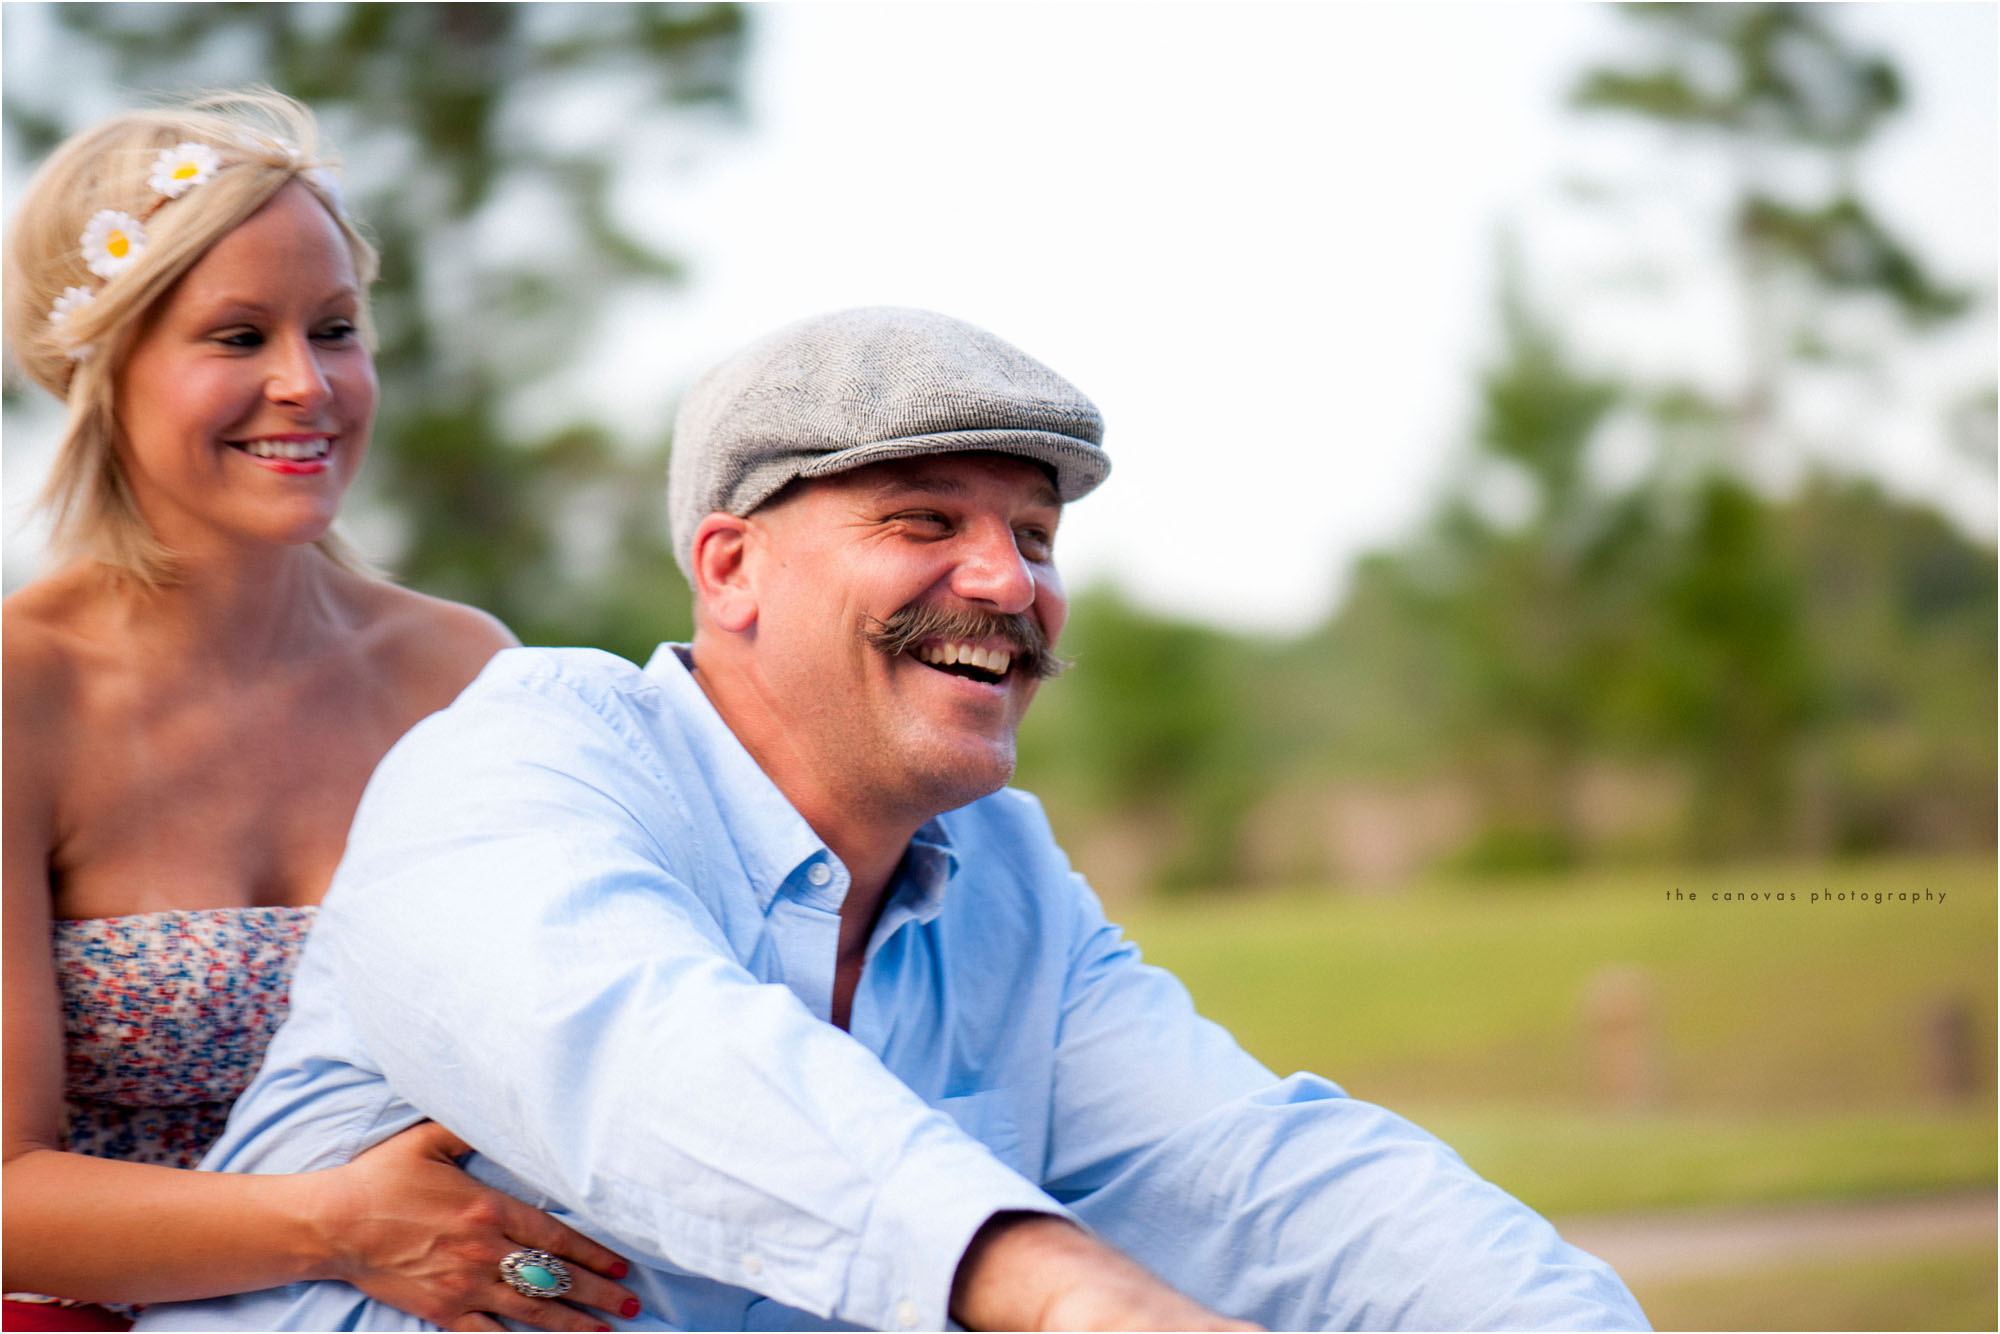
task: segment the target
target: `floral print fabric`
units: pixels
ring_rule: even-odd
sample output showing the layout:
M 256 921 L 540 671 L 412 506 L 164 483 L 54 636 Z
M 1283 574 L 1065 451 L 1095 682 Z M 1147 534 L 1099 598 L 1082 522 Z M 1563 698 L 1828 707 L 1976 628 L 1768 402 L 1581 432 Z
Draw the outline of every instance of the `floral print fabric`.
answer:
M 275 1029 L 286 1014 L 293 966 L 316 911 L 309 907 L 263 907 L 174 911 L 54 922 L 54 946 L 65 1028 L 67 1124 L 65 1148 L 96 1156 L 192 1168 L 222 1131 L 230 1108 L 253 1074 Z

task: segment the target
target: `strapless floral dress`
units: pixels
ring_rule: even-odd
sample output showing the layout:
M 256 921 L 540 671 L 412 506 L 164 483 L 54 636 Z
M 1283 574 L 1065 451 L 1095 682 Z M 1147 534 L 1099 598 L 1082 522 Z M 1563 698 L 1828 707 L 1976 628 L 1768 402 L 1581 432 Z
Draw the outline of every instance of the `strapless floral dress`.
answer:
M 257 1069 L 269 1040 L 287 1011 L 291 974 L 316 910 L 309 907 L 263 907 L 175 911 L 54 922 L 54 946 L 65 1033 L 66 1148 L 95 1156 L 191 1168 L 222 1132 L 231 1106 Z
M 230 1108 L 256 1071 L 273 1033 L 287 1013 L 292 972 L 316 911 L 310 907 L 261 907 L 171 911 L 53 922 L 53 943 L 65 1038 L 66 1149 L 95 1156 L 192 1169 L 223 1130 Z M 72 1303 L 27 1293 L 6 1293 L 8 1302 L 68 1306 Z

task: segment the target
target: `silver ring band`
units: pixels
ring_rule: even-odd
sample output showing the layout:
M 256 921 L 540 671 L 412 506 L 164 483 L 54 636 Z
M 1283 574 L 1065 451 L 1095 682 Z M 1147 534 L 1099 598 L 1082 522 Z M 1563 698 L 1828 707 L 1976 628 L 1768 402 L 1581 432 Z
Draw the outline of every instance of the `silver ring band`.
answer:
M 562 1260 L 544 1250 L 525 1248 L 510 1253 L 499 1262 L 499 1273 L 502 1280 L 516 1291 L 526 1296 L 544 1299 L 558 1298 L 572 1288 L 572 1280 L 569 1269 Z

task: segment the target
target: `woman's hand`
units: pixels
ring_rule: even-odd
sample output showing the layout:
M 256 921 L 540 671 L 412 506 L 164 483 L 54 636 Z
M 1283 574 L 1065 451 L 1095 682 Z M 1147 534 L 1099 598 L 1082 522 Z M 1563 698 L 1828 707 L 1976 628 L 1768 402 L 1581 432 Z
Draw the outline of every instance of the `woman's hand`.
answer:
M 312 1175 L 314 1187 L 325 1186 L 319 1202 L 333 1264 L 326 1276 L 346 1281 L 376 1299 L 449 1330 L 499 1330 L 498 1315 L 547 1331 L 607 1330 L 603 1319 L 572 1307 L 573 1302 L 629 1319 L 639 1311 L 637 1296 L 602 1275 L 622 1277 L 629 1267 L 611 1251 L 527 1204 L 475 1181 L 456 1164 L 471 1148 L 442 1125 L 424 1121 L 369 1149 L 345 1166 Z M 525 1296 L 500 1278 L 499 1263 L 507 1254 L 525 1247 L 543 1250 L 567 1260 L 574 1284 L 563 1300 Z

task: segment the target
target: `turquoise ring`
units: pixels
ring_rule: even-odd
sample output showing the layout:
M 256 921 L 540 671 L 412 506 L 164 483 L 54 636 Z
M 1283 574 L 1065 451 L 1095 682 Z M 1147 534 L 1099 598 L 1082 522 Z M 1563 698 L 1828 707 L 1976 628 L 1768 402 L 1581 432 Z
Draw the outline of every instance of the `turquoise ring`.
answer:
M 510 1253 L 499 1262 L 500 1278 L 516 1291 L 526 1296 L 553 1300 L 572 1288 L 572 1279 L 566 1264 L 555 1256 L 540 1249 L 521 1249 Z

